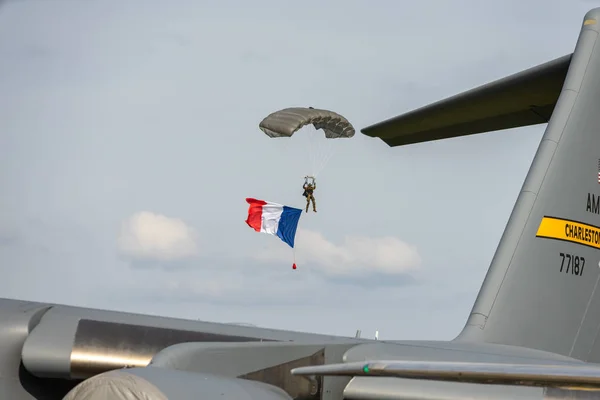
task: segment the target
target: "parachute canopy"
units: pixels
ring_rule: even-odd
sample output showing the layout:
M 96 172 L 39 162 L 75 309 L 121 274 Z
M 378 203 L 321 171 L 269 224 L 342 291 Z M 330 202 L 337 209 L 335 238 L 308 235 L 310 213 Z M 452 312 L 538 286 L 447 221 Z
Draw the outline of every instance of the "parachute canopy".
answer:
M 349 138 L 354 136 L 355 130 L 348 120 L 342 116 L 334 112 L 321 109 L 294 107 L 280 110 L 269 115 L 260 122 L 259 128 L 271 138 L 284 137 L 290 137 L 298 130 L 306 125 L 312 124 L 316 130 L 321 129 L 325 132 L 325 137 L 329 139 L 336 138 Z

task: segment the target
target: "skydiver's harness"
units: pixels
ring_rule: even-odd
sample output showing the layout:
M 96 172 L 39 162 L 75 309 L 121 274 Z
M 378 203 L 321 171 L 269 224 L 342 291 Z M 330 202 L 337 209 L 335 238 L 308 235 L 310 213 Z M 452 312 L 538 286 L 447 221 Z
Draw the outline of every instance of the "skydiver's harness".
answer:
M 310 195 L 312 196 L 315 185 L 315 178 L 311 176 L 305 176 L 304 187 L 303 197 L 307 197 Z M 312 186 L 309 188 L 306 186 L 310 184 Z M 310 179 L 310 183 L 309 182 Z

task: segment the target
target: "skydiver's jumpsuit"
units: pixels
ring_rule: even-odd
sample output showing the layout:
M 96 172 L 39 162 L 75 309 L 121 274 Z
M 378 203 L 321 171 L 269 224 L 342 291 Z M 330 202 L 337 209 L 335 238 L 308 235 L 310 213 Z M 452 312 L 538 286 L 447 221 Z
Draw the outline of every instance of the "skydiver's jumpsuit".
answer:
M 313 192 L 316 188 L 316 183 L 312 184 L 307 184 L 306 182 L 303 186 L 304 191 L 303 195 L 306 197 L 307 201 L 306 208 L 306 212 L 308 212 L 308 210 L 311 200 L 313 207 L 313 211 L 316 212 L 316 204 Z

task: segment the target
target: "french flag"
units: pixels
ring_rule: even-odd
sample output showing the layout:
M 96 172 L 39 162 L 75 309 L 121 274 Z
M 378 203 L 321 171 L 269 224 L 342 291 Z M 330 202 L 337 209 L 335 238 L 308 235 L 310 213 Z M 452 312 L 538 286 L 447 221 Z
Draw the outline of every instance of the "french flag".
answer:
M 294 241 L 299 219 L 303 210 L 271 202 L 250 198 L 245 198 L 249 205 L 248 216 L 246 220 L 247 224 L 256 231 L 277 236 L 291 247 L 294 248 Z

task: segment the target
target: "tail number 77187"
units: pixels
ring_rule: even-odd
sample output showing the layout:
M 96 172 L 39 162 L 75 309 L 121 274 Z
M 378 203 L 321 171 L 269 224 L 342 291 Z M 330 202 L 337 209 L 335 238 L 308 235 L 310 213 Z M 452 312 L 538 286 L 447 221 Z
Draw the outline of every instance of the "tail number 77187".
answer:
M 560 272 L 569 273 L 574 275 L 581 276 L 583 272 L 585 264 L 585 258 L 583 257 L 570 254 L 566 254 L 561 252 L 559 255 L 561 257 L 561 261 Z

